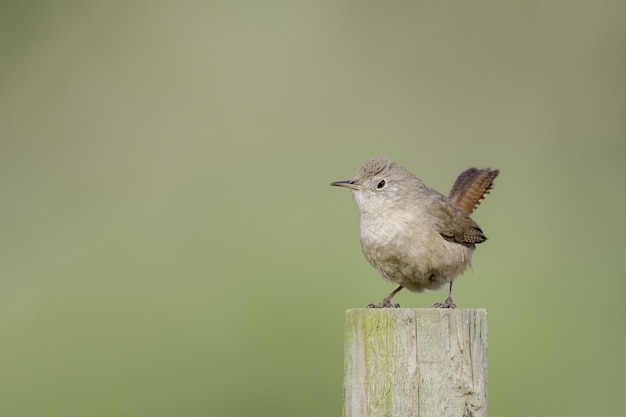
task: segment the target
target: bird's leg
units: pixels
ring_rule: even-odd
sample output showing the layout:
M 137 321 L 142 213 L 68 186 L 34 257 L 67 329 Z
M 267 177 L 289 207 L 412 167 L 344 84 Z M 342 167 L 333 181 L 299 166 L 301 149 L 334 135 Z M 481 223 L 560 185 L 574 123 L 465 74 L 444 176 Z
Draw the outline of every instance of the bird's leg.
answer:
M 378 304 L 377 305 L 373 304 L 370 304 L 366 307 L 371 308 L 399 308 L 400 306 L 399 304 L 395 303 L 391 303 L 391 300 L 394 295 L 404 288 L 402 286 L 398 286 L 398 288 L 397 288 L 393 291 Z
M 449 290 L 449 294 L 444 303 L 437 303 L 433 304 L 433 307 L 440 308 L 456 308 L 456 304 L 454 304 L 452 296 L 452 291 L 453 281 L 450 282 Z

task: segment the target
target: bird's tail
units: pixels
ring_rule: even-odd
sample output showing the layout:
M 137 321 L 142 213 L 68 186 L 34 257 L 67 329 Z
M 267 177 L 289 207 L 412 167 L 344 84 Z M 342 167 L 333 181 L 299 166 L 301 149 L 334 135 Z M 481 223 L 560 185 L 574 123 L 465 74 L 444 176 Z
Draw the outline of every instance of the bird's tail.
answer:
M 449 194 L 450 200 L 459 208 L 464 212 L 469 215 L 473 212 L 489 193 L 493 186 L 493 181 L 499 173 L 499 170 L 470 168 L 460 174 L 456 180 Z

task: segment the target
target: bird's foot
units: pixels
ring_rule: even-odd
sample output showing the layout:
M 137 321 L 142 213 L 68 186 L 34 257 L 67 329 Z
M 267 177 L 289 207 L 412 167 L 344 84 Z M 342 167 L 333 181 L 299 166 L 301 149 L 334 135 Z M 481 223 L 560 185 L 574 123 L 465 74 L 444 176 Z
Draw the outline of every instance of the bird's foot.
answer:
M 400 305 L 397 303 L 391 303 L 390 300 L 384 299 L 384 300 L 377 304 L 370 304 L 366 307 L 369 308 L 400 308 Z
M 453 301 L 452 297 L 448 297 L 444 302 L 445 303 L 434 303 L 433 306 L 435 308 L 456 308 L 456 305 Z

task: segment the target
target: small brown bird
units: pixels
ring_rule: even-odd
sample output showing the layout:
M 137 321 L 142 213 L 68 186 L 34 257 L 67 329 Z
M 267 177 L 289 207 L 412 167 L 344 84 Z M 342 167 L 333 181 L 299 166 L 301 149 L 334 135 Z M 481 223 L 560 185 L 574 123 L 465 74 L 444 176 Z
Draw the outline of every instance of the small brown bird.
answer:
M 369 160 L 358 170 L 353 180 L 337 181 L 329 185 L 350 188 L 360 211 L 360 241 L 365 257 L 384 279 L 400 285 L 377 305 L 370 304 L 369 307 L 400 307 L 391 303 L 391 298 L 403 288 L 416 292 L 422 292 L 426 289 L 436 290 L 449 282 L 449 294 L 444 303 L 436 303 L 434 307 L 449 308 L 455 307 L 452 296 L 452 281 L 471 264 L 471 258 L 476 244 L 484 242 L 486 238 L 478 224 L 469 216 L 491 190 L 499 170 L 471 168 L 460 174 L 447 197 L 428 187 L 411 172 L 384 157 L 377 157 Z

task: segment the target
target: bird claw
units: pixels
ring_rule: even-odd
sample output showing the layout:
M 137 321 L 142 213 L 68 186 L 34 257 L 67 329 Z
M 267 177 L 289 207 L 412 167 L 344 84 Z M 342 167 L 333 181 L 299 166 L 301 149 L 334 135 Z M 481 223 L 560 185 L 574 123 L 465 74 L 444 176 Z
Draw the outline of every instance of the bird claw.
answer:
M 400 308 L 400 305 L 397 303 L 392 303 L 388 300 L 384 300 L 377 304 L 370 304 L 366 307 L 369 308 Z
M 444 303 L 434 303 L 433 306 L 435 308 L 456 308 L 456 305 L 451 297 L 448 297 L 445 301 Z

